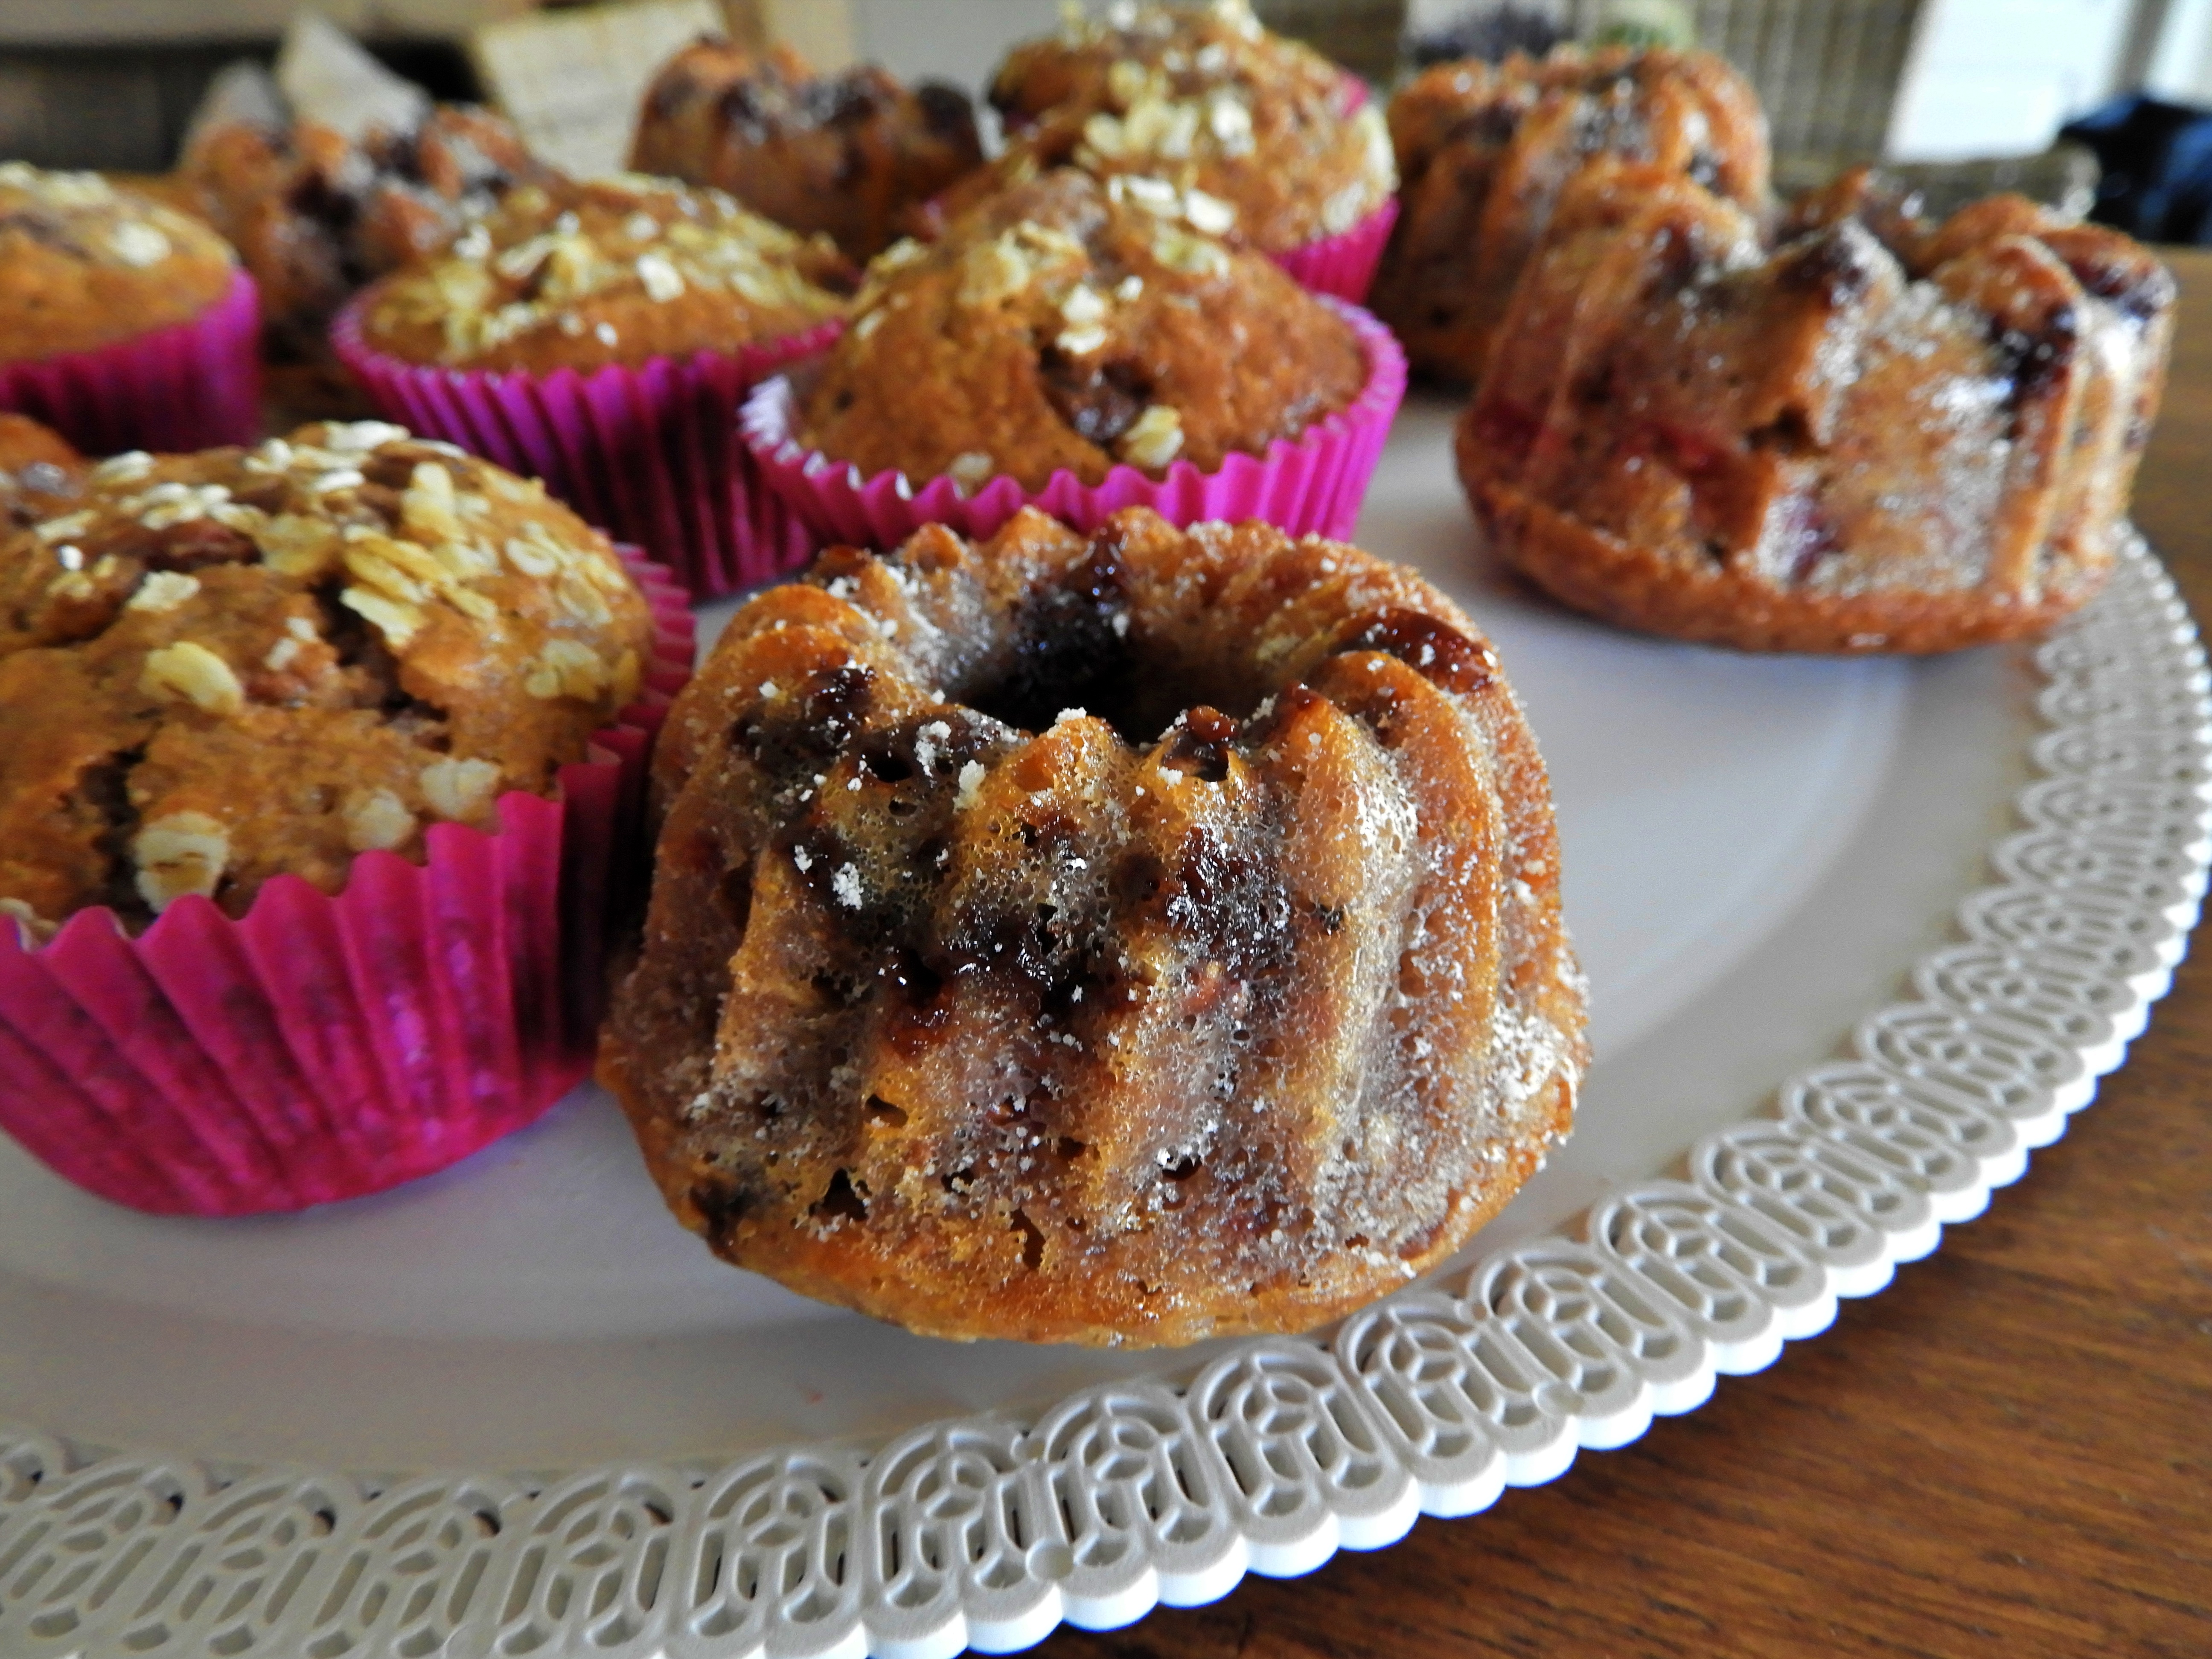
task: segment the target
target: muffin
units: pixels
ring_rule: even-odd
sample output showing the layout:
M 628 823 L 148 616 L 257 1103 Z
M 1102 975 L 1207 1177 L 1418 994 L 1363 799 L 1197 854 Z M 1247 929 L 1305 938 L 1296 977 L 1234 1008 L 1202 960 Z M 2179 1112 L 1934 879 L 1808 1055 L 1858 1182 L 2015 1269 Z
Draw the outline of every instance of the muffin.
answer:
M 1193 226 L 1191 202 L 1153 181 L 1060 170 L 989 198 L 933 245 L 900 244 L 872 265 L 849 330 L 818 364 L 807 366 L 787 434 L 798 461 L 800 505 L 859 474 L 890 477 L 992 502 L 1000 523 L 1018 502 L 1055 489 L 1099 492 L 1116 477 L 1190 516 L 1205 516 L 1201 483 L 1235 464 L 1257 472 L 1290 450 L 1303 453 L 1387 422 L 1398 393 L 1389 381 L 1396 357 L 1382 331 L 1339 305 L 1309 294 L 1262 257 L 1233 250 Z M 1366 474 L 1350 463 L 1301 508 L 1315 519 L 1285 527 L 1323 530 L 1355 509 Z M 772 400 L 765 387 L 747 411 L 748 440 L 773 459 L 785 436 L 754 422 Z M 789 454 L 770 476 L 781 483 L 792 475 Z M 848 535 L 849 525 L 817 522 L 823 534 Z M 1074 503 L 1056 496 L 1047 509 L 1061 514 Z
M 29 415 L 53 427 L 80 449 L 104 453 L 136 447 L 190 448 L 248 437 L 255 428 L 254 291 L 228 246 L 208 226 L 88 173 L 44 172 L 19 162 L 0 163 L 0 407 Z
M 442 248 L 517 184 L 553 182 L 559 175 L 533 157 L 507 121 L 481 107 L 445 105 L 434 107 L 414 131 L 398 133 L 375 127 L 355 143 L 329 125 L 302 118 L 286 127 L 243 121 L 222 122 L 197 135 L 180 163 L 179 182 L 199 213 L 236 247 L 261 291 L 266 358 L 296 372 L 283 379 L 282 391 L 295 401 L 345 395 L 330 381 L 329 322 L 343 303 L 368 282 Z
M 617 762 L 592 744 L 669 674 L 656 609 L 611 545 L 532 483 L 396 427 L 314 425 L 252 449 L 118 457 L 91 470 L 70 508 L 0 540 L 0 902 L 19 927 L 0 930 L 0 1123 L 66 1176 L 118 1200 L 151 1209 L 236 1213 L 348 1196 L 441 1166 L 532 1117 L 575 1081 L 587 1060 L 605 903 L 626 810 Z M 114 1018 L 120 1047 L 86 1046 Z
M 254 448 L 164 457 L 127 453 L 93 468 L 70 513 L 43 520 L 0 542 L 0 725 L 21 738 L 0 753 L 0 894 L 48 924 L 104 904 L 136 931 L 188 891 L 243 916 L 269 878 L 289 872 L 326 893 L 340 890 L 354 855 L 374 848 L 420 859 L 428 827 L 441 822 L 491 828 L 497 796 L 513 789 L 542 794 L 637 693 L 653 636 L 647 604 L 606 541 L 535 486 L 451 448 L 375 424 L 312 426 Z M 178 863 L 161 850 L 182 837 L 204 854 Z
M 750 210 L 796 231 L 829 234 L 848 257 L 863 264 L 896 240 L 908 214 L 981 164 L 982 155 L 970 100 L 957 88 L 927 82 L 908 89 L 883 69 L 866 64 L 819 77 L 787 46 L 758 55 L 725 39 L 703 36 L 664 64 L 646 92 L 630 156 L 633 169 L 724 190 Z
M 1771 240 L 1743 210 L 1678 175 L 1605 162 L 1571 180 L 1516 294 L 1484 380 L 1456 434 L 1459 471 L 1478 516 L 1504 559 L 1564 602 L 1623 626 L 1747 649 L 1850 653 L 1943 651 L 2039 633 L 2093 596 L 2118 562 L 2130 483 L 2160 397 L 2173 319 L 2175 283 L 2150 251 L 2103 227 L 2068 223 L 2020 197 L 1987 198 L 1935 224 L 1854 179 L 1800 207 Z
M 1493 647 L 1432 587 L 1356 548 L 1252 524 L 1175 527 L 1138 508 L 1084 536 L 1029 513 L 978 545 L 933 525 L 888 556 L 839 550 L 741 609 L 671 716 L 654 781 L 667 809 L 643 955 L 617 994 L 601 1061 L 670 1207 L 720 1255 L 801 1291 L 936 1336 L 1148 1345 L 1315 1327 L 1449 1258 L 1565 1133 L 1582 1066 L 1584 993 L 1560 920 L 1559 850 L 1543 767 Z
M 985 195 L 1054 167 L 1073 165 L 1104 179 L 1124 175 L 1157 179 L 1200 201 L 1204 228 L 1231 242 L 1285 260 L 1308 285 L 1356 301 L 1363 298 L 1392 210 L 1396 173 L 1382 118 L 1370 106 L 1352 110 L 1348 76 L 1311 49 L 1262 29 L 1242 0 L 1223 0 L 1205 8 L 1117 6 L 1104 20 L 1072 15 L 1060 35 L 1017 46 L 994 77 L 989 95 L 1015 135 L 994 166 L 952 191 L 943 205 L 954 216 Z
M 520 187 L 441 254 L 385 278 L 362 295 L 333 331 L 337 349 L 385 412 L 520 471 L 537 474 L 588 520 L 672 565 L 694 594 L 709 594 L 769 575 L 799 552 L 772 504 L 759 502 L 733 433 L 741 394 L 769 367 L 825 343 L 845 312 L 848 266 L 827 238 L 802 238 L 745 210 L 723 193 L 628 175 L 592 181 Z
M 1470 383 L 1479 379 L 1520 276 L 1544 232 L 1563 185 L 1580 167 L 1601 155 L 1683 175 L 1755 213 L 1766 204 L 1769 163 L 1765 122 L 1752 88 L 1725 60 L 1707 52 L 1561 46 L 1540 61 L 1516 54 L 1495 66 L 1476 59 L 1435 65 L 1412 80 L 1390 100 L 1389 125 L 1402 180 L 1401 212 L 1376 276 L 1372 306 L 1401 338 L 1415 368 L 1440 380 Z

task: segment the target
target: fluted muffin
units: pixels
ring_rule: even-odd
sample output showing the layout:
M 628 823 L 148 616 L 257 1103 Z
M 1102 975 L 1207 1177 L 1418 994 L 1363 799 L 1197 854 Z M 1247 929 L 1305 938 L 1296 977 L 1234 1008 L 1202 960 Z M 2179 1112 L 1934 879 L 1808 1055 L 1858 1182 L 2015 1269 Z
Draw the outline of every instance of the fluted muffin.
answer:
M 270 877 L 288 872 L 335 892 L 356 854 L 381 848 L 419 859 L 425 828 L 441 821 L 493 828 L 495 798 L 508 789 L 543 793 L 636 692 L 652 634 L 646 602 L 605 539 L 532 484 L 451 448 L 378 423 L 313 426 L 255 447 L 161 457 L 125 453 L 94 467 L 70 509 L 0 539 L 0 904 L 48 926 L 88 905 L 107 904 L 135 930 L 185 893 L 204 894 L 239 916 Z
M 1389 203 L 1397 182 L 1387 131 L 1371 106 L 1348 112 L 1345 73 L 1313 50 L 1261 28 L 1243 0 L 1221 0 L 1206 7 L 1119 6 L 1102 18 L 1072 15 L 1059 35 L 1016 46 L 993 81 L 989 98 L 1017 131 L 1000 160 L 949 193 L 945 211 L 956 215 L 988 193 L 1058 166 L 1074 166 L 1103 179 L 1125 175 L 1153 179 L 1206 200 L 1206 228 L 1241 246 L 1278 255 L 1347 231 Z
M 2148 250 L 2104 228 L 2066 223 L 2021 197 L 1987 198 L 1932 225 L 1851 180 L 1801 208 L 1771 246 L 1744 210 L 1675 174 L 1601 165 L 1572 181 L 1508 312 L 1487 374 L 1458 432 L 1459 469 L 1478 514 L 1506 559 L 1565 602 L 1629 627 L 1747 648 L 1845 652 L 1945 650 L 2037 632 L 2087 600 L 2114 567 L 2133 474 L 2159 401 L 2172 322 L 2174 281 Z
M 1085 537 L 1028 511 L 980 546 L 933 525 L 888 556 L 840 551 L 745 605 L 672 714 L 654 761 L 664 828 L 643 957 L 617 994 L 600 1062 L 672 1210 L 723 1256 L 800 1290 L 935 1335 L 1149 1345 L 1319 1324 L 1449 1257 L 1566 1130 L 1583 1064 L 1583 990 L 1559 921 L 1558 850 L 1543 768 L 1493 651 L 1455 607 L 1414 576 L 1348 546 L 1252 523 L 1176 528 L 1133 508 Z
M 1540 61 L 1516 53 L 1496 66 L 1476 59 L 1433 65 L 1391 98 L 1388 122 L 1402 181 L 1401 213 L 1379 269 L 1370 303 L 1400 337 L 1414 368 L 1439 379 L 1471 383 L 1479 379 L 1521 274 L 1544 233 L 1563 185 L 1586 162 L 1602 155 L 1686 176 L 1755 213 L 1766 203 L 1769 162 L 1765 122 L 1752 88 L 1724 59 L 1708 52 L 1561 46 Z
M 265 343 L 273 361 L 318 364 L 328 355 L 325 336 L 331 319 L 354 293 L 377 277 L 440 250 L 517 184 L 552 181 L 556 172 L 535 160 L 510 124 L 487 109 L 441 104 L 409 133 L 374 129 L 355 142 L 330 126 L 304 118 L 283 128 L 242 121 L 222 122 L 198 135 L 180 163 L 180 183 L 198 211 L 236 247 L 262 293 Z
M 848 266 L 827 238 L 803 238 L 744 210 L 723 192 L 630 176 L 518 188 L 441 254 L 382 280 L 362 298 L 361 337 L 368 348 L 411 364 L 477 370 L 582 370 L 709 350 L 725 352 L 799 333 L 842 313 Z
M 0 365 L 96 350 L 199 318 L 230 294 L 238 264 L 231 249 L 208 225 L 110 184 L 96 173 L 44 172 L 21 162 L 0 162 Z
M 1361 347 L 1350 325 L 1261 256 L 1234 251 L 1194 225 L 1191 199 L 1153 181 L 1115 179 L 1105 185 L 1065 168 L 987 200 L 931 246 L 902 242 L 872 264 L 849 326 L 805 392 L 799 414 L 800 441 L 868 473 L 897 471 L 915 482 L 947 474 L 971 491 L 1001 474 L 1035 491 L 1061 469 L 1092 483 L 1121 464 L 1158 476 L 1177 459 L 1210 471 L 1231 453 L 1259 453 L 1352 402 L 1368 377 Z
M 908 214 L 981 164 L 982 154 L 969 99 L 957 88 L 927 81 L 909 88 L 878 66 L 860 65 L 819 76 L 787 46 L 757 54 L 725 39 L 703 36 L 665 64 L 646 92 L 629 161 L 635 170 L 721 189 L 750 210 L 797 232 L 828 234 L 848 257 L 863 263 L 896 240 Z

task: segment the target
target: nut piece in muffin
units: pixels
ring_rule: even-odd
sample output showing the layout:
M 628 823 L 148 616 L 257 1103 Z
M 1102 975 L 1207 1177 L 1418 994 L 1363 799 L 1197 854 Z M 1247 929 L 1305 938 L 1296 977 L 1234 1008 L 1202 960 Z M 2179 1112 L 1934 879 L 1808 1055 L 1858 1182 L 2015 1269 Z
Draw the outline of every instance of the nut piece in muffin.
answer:
M 633 169 L 722 189 L 750 210 L 796 231 L 826 234 L 855 262 L 866 262 L 895 240 L 908 213 L 981 165 L 983 159 L 970 100 L 959 88 L 933 82 L 908 88 L 879 66 L 862 65 L 817 77 L 802 58 L 785 46 L 759 55 L 723 38 L 702 37 L 660 69 L 646 93 L 629 161 Z
M 270 877 L 288 872 L 336 892 L 355 854 L 377 848 L 418 857 L 426 826 L 442 821 L 491 828 L 501 792 L 544 792 L 635 695 L 653 635 L 647 605 L 605 539 L 530 483 L 452 448 L 380 423 L 313 425 L 256 447 L 162 457 L 128 453 L 94 467 L 72 508 L 0 539 L 0 905 L 51 926 L 86 906 L 106 904 L 134 931 L 185 894 L 204 894 L 236 917 Z
M 97 349 L 191 320 L 223 299 L 231 289 L 237 264 L 232 250 L 214 231 L 194 219 L 115 186 L 95 173 L 46 172 L 20 162 L 0 162 L 0 362 L 15 362 Z
M 23 415 L 0 411 L 0 536 L 42 518 L 68 512 L 81 490 L 87 459 L 57 433 Z
M 181 181 L 198 210 L 236 247 L 261 289 L 266 352 L 278 363 L 316 363 L 326 357 L 325 332 L 330 319 L 360 286 L 439 250 L 516 184 L 551 182 L 559 175 L 533 158 L 512 125 L 489 111 L 466 106 L 439 106 L 410 132 L 374 128 L 356 143 L 329 125 L 301 118 L 287 127 L 240 120 L 221 122 L 197 136 L 180 164 Z
M 362 301 L 362 341 L 371 349 L 414 364 L 479 370 L 591 368 L 738 347 L 798 333 L 843 313 L 849 267 L 826 237 L 803 238 L 744 210 L 724 193 L 631 175 L 518 189 L 441 254 L 383 280 Z
M 1349 229 L 1389 202 L 1397 181 L 1382 118 L 1370 106 L 1347 115 L 1346 73 L 1308 47 L 1263 30 L 1243 0 L 1222 0 L 1204 8 L 1118 5 L 1102 20 L 1072 15 L 1060 35 L 1017 46 L 994 78 L 989 96 L 1017 133 L 993 167 L 947 194 L 943 212 L 954 216 L 988 193 L 1055 166 L 1072 165 L 1103 179 L 1127 173 L 1161 179 L 1201 201 L 1206 228 L 1237 244 L 1278 254 Z
M 1261 453 L 1354 400 L 1369 373 L 1357 337 L 1344 320 L 1261 255 L 1237 252 L 1192 226 L 1188 198 L 1158 180 L 1116 177 L 1105 184 L 1065 168 L 988 199 L 931 246 L 902 242 L 875 261 L 855 304 L 855 319 L 821 366 L 801 408 L 801 441 L 868 474 L 896 470 L 915 481 L 948 474 L 971 493 L 999 473 L 1038 490 L 1060 469 L 1093 484 L 1119 463 L 1158 476 L 1175 460 L 1212 471 L 1231 453 Z
M 1752 88 L 1724 59 L 1707 52 L 1561 46 L 1540 61 L 1516 53 L 1496 66 L 1475 59 L 1434 65 L 1406 85 L 1389 101 L 1389 126 L 1403 183 L 1401 215 L 1376 277 L 1370 304 L 1399 336 L 1414 367 L 1437 378 L 1468 383 L 1479 379 L 1521 274 L 1543 234 L 1564 184 L 1584 163 L 1603 155 L 1684 175 L 1756 213 L 1767 200 L 1769 157 L 1765 122 Z

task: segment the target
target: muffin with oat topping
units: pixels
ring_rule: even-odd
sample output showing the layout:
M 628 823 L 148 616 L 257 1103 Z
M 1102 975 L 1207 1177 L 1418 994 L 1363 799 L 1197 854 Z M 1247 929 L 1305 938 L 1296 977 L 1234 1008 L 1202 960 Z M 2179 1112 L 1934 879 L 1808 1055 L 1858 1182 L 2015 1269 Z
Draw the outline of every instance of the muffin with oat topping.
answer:
M 90 469 L 73 501 L 0 539 L 0 1127 L 79 1186 L 142 1209 L 218 1214 L 289 1208 L 374 1190 L 445 1165 L 535 1116 L 582 1076 L 591 1056 L 610 891 L 621 889 L 647 738 L 689 652 L 677 600 L 534 483 L 394 426 L 316 424 L 255 447 L 161 457 L 130 452 Z
M 336 347 L 386 413 L 545 482 L 587 519 L 672 564 L 695 593 L 713 593 L 767 574 L 787 553 L 775 518 L 757 511 L 733 438 L 733 412 L 744 390 L 769 368 L 826 343 L 845 312 L 852 271 L 826 237 L 802 238 L 745 210 L 720 192 L 626 177 L 518 189 L 443 254 L 390 276 L 362 294 L 334 330 Z
M 437 257 L 398 273 L 374 288 L 361 313 L 364 344 L 411 363 L 477 370 L 588 368 L 748 345 L 801 332 L 842 313 L 849 268 L 826 238 L 803 238 L 747 211 L 718 191 L 689 189 L 641 177 L 519 190 Z
M 1264 516 L 1300 532 L 1350 520 L 1374 457 L 1357 445 L 1396 407 L 1396 352 L 1382 330 L 1350 307 L 1309 294 L 1269 261 L 1205 234 L 1205 201 L 1137 178 L 1099 181 L 1063 168 L 987 200 L 931 246 L 902 243 L 872 264 L 848 331 L 821 362 L 759 390 L 746 409 L 747 441 L 825 538 L 879 544 L 886 526 L 841 522 L 830 497 L 857 473 L 891 482 L 854 488 L 909 502 L 915 489 L 973 526 L 984 515 L 1001 523 L 1023 500 L 1080 519 L 1108 493 L 1107 512 L 1143 496 L 1182 522 L 1199 516 Z M 1279 488 L 1281 456 L 1328 447 L 1357 432 L 1350 456 L 1329 460 L 1319 496 Z M 1220 499 L 1214 483 L 1274 474 L 1239 501 Z
M 994 79 L 989 96 L 1017 134 L 998 161 L 947 195 L 945 211 L 955 216 L 988 193 L 1056 166 L 1073 165 L 1099 177 L 1149 178 L 1203 198 L 1212 234 L 1274 257 L 1311 288 L 1360 301 L 1389 228 L 1397 176 L 1387 130 L 1371 105 L 1353 109 L 1346 74 L 1310 48 L 1262 29 L 1243 0 L 1200 7 L 1117 5 L 1101 18 L 1073 14 L 1059 35 L 1017 46 Z
M 139 444 L 182 449 L 251 437 L 256 425 L 255 292 L 228 246 L 205 225 L 88 173 L 46 172 L 20 162 L 0 163 L 0 408 L 33 415 L 88 451 L 112 451 Z
M 376 848 L 419 859 L 427 827 L 441 822 L 492 828 L 496 797 L 513 789 L 543 794 L 636 694 L 653 638 L 646 600 L 607 543 L 532 483 L 396 428 L 365 423 L 312 427 L 254 448 L 161 458 L 127 453 L 91 470 L 72 508 L 0 540 L 0 896 L 47 925 L 102 903 L 136 930 L 189 892 L 242 916 L 270 876 L 290 872 L 329 893 L 343 887 L 354 855 Z

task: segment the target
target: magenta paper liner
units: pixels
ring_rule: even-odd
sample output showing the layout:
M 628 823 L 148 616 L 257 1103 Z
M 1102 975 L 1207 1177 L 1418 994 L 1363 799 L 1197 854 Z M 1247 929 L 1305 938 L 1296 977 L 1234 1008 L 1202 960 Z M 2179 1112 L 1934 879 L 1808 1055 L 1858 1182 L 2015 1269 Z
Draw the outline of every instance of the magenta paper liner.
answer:
M 933 477 L 917 489 L 903 474 L 889 471 L 863 478 L 856 467 L 803 448 L 793 435 L 796 408 L 790 380 L 781 374 L 763 382 L 748 398 L 739 418 L 744 438 L 763 477 L 813 531 L 817 546 L 838 544 L 881 550 L 895 548 L 926 523 L 943 523 L 971 540 L 988 537 L 1025 506 L 1035 506 L 1081 531 L 1091 531 L 1116 510 L 1136 506 L 1150 507 L 1179 526 L 1209 520 L 1262 519 L 1293 535 L 1314 534 L 1348 539 L 1407 384 L 1406 358 L 1389 329 L 1356 306 L 1319 295 L 1356 331 L 1370 368 L 1368 381 L 1353 402 L 1292 439 L 1274 441 L 1263 456 L 1231 455 L 1218 471 L 1204 473 L 1189 462 L 1174 462 L 1161 480 L 1127 465 L 1115 465 L 1097 485 L 1085 484 L 1070 471 L 1056 471 L 1041 491 L 1029 492 L 1012 477 L 996 477 L 973 496 L 963 495 L 949 477 Z
M 1364 303 L 1400 210 L 1395 196 L 1346 232 L 1268 256 L 1309 291 L 1358 304 Z
M 463 371 L 410 364 L 368 348 L 361 334 L 361 300 L 332 324 L 332 346 L 382 413 L 421 434 L 444 439 L 518 473 L 542 478 L 551 493 L 620 541 L 636 544 L 668 567 L 694 598 L 710 598 L 771 580 L 805 560 L 808 538 L 774 493 L 763 487 L 736 433 L 735 412 L 747 389 L 781 364 L 826 349 L 842 331 L 842 319 L 734 354 L 702 352 L 688 358 L 656 358 L 640 367 L 609 366 L 592 372 Z
M 196 318 L 103 348 L 0 365 L 0 407 L 42 421 L 88 454 L 109 455 L 133 449 L 174 452 L 257 442 L 260 436 L 258 294 L 250 276 L 239 270 L 225 295 Z
M 243 920 L 233 921 L 205 898 L 181 899 L 133 941 L 105 907 L 76 914 L 42 947 L 0 927 L 0 1126 L 64 1179 L 112 1201 L 150 1212 L 230 1215 L 288 1210 L 374 1192 L 445 1167 L 534 1119 L 590 1072 L 602 997 L 607 921 L 641 894 L 647 857 L 642 835 L 647 750 L 692 661 L 693 627 L 681 588 L 624 550 L 655 615 L 655 653 L 638 700 L 595 739 L 588 760 L 561 769 L 559 801 L 514 792 L 500 799 L 496 834 L 447 823 L 431 827 L 423 865 L 384 852 L 360 855 L 335 897 L 290 875 L 270 881 Z

